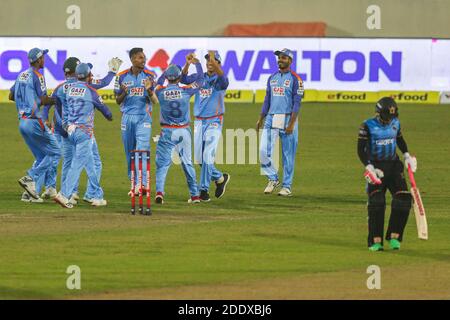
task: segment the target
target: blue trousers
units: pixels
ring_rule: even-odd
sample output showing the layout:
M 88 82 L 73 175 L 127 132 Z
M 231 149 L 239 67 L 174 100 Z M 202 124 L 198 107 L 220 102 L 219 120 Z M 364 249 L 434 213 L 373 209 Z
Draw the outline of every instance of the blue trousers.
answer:
M 196 179 L 196 173 L 192 161 L 192 154 L 191 131 L 189 127 L 184 128 L 162 128 L 161 133 L 156 150 L 156 192 L 160 192 L 164 194 L 164 189 L 166 177 L 169 169 L 172 163 L 172 152 L 175 150 L 178 154 L 180 158 L 182 167 L 185 175 L 191 196 L 198 196 L 198 189 Z
M 219 141 L 222 133 L 222 118 L 213 118 L 211 119 L 195 120 L 194 125 L 194 151 L 195 159 L 200 162 L 201 169 L 199 190 L 208 191 L 211 181 L 218 181 L 223 175 L 214 165 L 215 158 Z
M 82 130 L 78 128 L 69 136 L 69 139 L 74 148 L 73 156 L 70 168 L 67 173 L 66 178 L 62 185 L 61 192 L 66 198 L 70 198 L 72 194 L 79 182 L 79 178 L 82 170 L 86 168 L 87 175 L 92 185 L 92 199 L 103 199 L 103 191 L 100 186 L 97 174 L 95 170 L 92 148 L 95 139 Z
M 67 174 L 71 166 L 72 161 L 74 154 L 74 146 L 68 137 L 61 137 L 61 142 L 63 155 L 63 159 L 61 175 L 61 184 L 62 186 L 67 178 Z M 101 178 L 102 168 L 102 162 L 99 154 L 98 147 L 96 140 L 94 136 L 92 136 L 92 145 L 91 143 L 92 151 L 93 163 L 95 171 L 99 182 Z M 89 199 L 94 198 L 94 193 L 95 188 L 88 176 L 88 182 L 86 191 L 84 197 Z M 78 193 L 79 179 L 73 191 L 73 193 Z
M 46 188 L 50 188 L 51 187 L 56 189 L 57 175 L 57 171 L 60 160 L 60 157 L 55 157 L 53 160 L 52 164 L 48 169 L 45 175 L 45 180 L 44 184 Z M 58 142 L 61 148 L 61 152 L 64 153 L 63 148 L 64 148 L 62 142 L 63 138 L 59 133 L 55 132 L 53 134 Z
M 269 114 L 266 117 L 261 137 L 260 150 L 260 156 L 261 168 L 263 172 L 268 178 L 270 180 L 278 180 L 278 169 L 274 167 L 273 158 L 273 152 L 277 139 L 280 138 L 282 151 L 283 175 L 283 179 L 282 186 L 290 189 L 292 184 L 294 174 L 295 162 L 295 158 L 298 142 L 298 120 L 296 121 L 293 133 L 287 135 L 285 130 L 272 128 L 272 121 L 273 115 Z M 285 126 L 286 127 L 290 119 L 290 115 L 286 115 Z
M 127 164 L 127 170 L 128 178 L 131 179 L 131 156 L 130 151 L 135 150 L 150 150 L 150 140 L 151 136 L 152 120 L 150 114 L 140 115 L 133 115 L 123 114 L 121 122 L 121 133 Z M 147 165 L 143 162 L 143 181 L 146 181 L 146 171 Z M 135 165 L 136 170 L 135 175 L 137 178 L 138 160 L 136 156 Z
M 59 143 L 46 125 L 39 119 L 25 119 L 21 118 L 19 124 L 19 130 L 24 140 L 35 158 L 35 160 L 32 166 L 27 173 L 36 183 L 36 192 L 40 192 L 41 187 L 44 183 L 46 173 L 48 169 L 56 159 L 60 157 L 61 153 Z

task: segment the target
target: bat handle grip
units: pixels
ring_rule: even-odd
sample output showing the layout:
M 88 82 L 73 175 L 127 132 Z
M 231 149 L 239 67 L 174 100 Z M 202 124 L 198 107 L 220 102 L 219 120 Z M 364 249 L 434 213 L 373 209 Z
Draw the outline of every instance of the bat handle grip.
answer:
M 414 178 L 414 174 L 413 173 L 410 165 L 408 163 L 408 172 L 411 185 L 414 188 L 416 188 L 416 183 Z

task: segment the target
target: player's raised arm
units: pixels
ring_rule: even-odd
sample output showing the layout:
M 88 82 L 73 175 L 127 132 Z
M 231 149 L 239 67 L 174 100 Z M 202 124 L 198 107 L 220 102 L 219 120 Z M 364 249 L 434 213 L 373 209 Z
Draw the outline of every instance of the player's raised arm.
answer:
M 196 69 L 196 73 L 192 75 L 195 76 L 194 81 L 194 82 L 187 92 L 191 96 L 197 93 L 200 89 L 203 83 L 204 79 L 204 73 L 200 62 L 197 58 L 193 58 L 191 63 L 195 64 Z
M 116 57 L 109 60 L 108 64 L 109 70 L 107 75 L 101 79 L 93 79 L 90 84 L 93 88 L 97 90 L 105 87 L 109 85 L 112 81 L 116 75 L 122 63 L 122 60 Z M 92 64 L 88 64 L 92 70 Z

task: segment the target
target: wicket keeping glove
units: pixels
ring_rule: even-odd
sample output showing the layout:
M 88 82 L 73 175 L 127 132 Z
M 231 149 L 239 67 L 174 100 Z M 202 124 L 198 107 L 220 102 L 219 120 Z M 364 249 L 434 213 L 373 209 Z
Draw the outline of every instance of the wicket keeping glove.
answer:
M 364 176 L 366 180 L 369 184 L 378 185 L 382 183 L 380 179 L 384 177 L 384 175 L 383 171 L 379 169 L 375 169 L 373 165 L 371 164 L 370 164 L 366 166 L 366 170 L 364 174 Z
M 113 72 L 113 73 L 117 74 L 122 63 L 123 63 L 122 60 L 116 57 L 115 57 L 108 61 L 109 72 Z
M 416 157 L 412 156 L 407 152 L 405 152 L 404 155 L 404 159 L 405 167 L 408 168 L 408 164 L 411 168 L 412 172 L 416 172 L 417 168 L 417 162 Z

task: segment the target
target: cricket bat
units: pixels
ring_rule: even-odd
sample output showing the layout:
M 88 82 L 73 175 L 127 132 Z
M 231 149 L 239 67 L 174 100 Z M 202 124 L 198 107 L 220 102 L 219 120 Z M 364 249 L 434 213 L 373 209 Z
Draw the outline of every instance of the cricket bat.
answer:
M 416 222 L 418 233 L 418 238 L 424 240 L 428 240 L 428 229 L 425 211 L 422 200 L 420 194 L 419 189 L 417 188 L 413 173 L 410 166 L 408 164 L 408 172 L 411 185 L 411 193 L 413 200 L 413 206 L 415 214 Z

